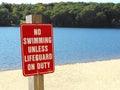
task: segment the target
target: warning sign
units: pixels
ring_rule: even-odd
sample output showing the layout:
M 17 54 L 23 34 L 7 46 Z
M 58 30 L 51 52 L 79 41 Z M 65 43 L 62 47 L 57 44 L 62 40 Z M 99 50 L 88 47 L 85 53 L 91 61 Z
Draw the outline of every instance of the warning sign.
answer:
M 45 74 L 54 72 L 54 58 L 53 41 L 53 36 L 52 25 L 50 24 L 22 24 L 21 27 L 21 47 L 22 57 L 22 61 L 23 75 L 26 76 L 32 76 L 41 74 Z

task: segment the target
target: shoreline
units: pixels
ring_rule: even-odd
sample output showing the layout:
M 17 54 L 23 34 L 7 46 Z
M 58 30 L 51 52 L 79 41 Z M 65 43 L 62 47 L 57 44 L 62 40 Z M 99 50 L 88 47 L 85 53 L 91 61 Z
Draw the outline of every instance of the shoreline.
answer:
M 120 80 L 120 59 L 111 59 L 113 60 L 101 61 L 92 62 L 84 63 L 69 64 L 65 65 L 57 65 L 55 68 L 55 72 L 50 74 L 45 74 L 44 76 L 44 80 L 45 90 L 80 90 L 119 90 Z M 28 77 L 24 77 L 22 74 L 22 70 L 20 69 L 18 70 L 0 71 L 0 90 L 28 90 Z
M 103 60 L 99 59 L 101 60 L 92 61 L 84 62 L 72 63 L 67 63 L 59 64 L 55 64 L 55 67 L 60 66 L 68 65 L 81 64 L 93 63 L 97 62 L 101 62 L 114 60 L 120 60 L 120 58 L 116 58 L 114 59 L 105 59 Z M 4 69 L 0 70 L 0 72 L 8 71 L 21 70 L 22 70 L 22 66 L 21 68 L 16 67 L 16 69 L 13 68 L 9 69 Z

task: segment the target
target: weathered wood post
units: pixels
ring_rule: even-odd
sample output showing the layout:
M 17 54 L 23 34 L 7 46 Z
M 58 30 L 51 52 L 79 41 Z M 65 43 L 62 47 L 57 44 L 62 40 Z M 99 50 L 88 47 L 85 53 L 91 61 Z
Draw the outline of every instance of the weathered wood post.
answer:
M 29 90 L 44 90 L 44 75 L 42 74 L 43 75 L 29 76 L 28 80 L 29 78 L 28 82 L 29 80 Z M 26 23 L 28 23 L 41 24 L 42 22 L 42 16 L 40 15 L 30 15 L 26 16 Z
M 21 41 L 21 47 L 22 61 L 22 65 L 23 75 L 25 76 L 29 76 L 29 90 L 44 90 L 44 78 L 43 74 L 53 73 L 55 68 L 54 61 L 54 53 L 53 38 L 53 34 L 52 25 L 50 24 L 40 24 L 42 23 L 42 19 L 41 15 L 30 15 L 26 16 L 26 23 L 21 25 L 20 29 Z

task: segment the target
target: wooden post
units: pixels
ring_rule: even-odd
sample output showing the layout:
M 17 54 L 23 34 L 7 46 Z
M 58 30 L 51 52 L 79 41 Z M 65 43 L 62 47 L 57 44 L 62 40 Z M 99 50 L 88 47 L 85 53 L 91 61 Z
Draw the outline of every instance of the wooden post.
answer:
M 44 90 L 44 75 L 37 75 L 35 76 L 31 76 L 27 79 L 30 79 L 28 80 L 29 82 L 29 90 Z M 42 16 L 40 15 L 30 15 L 26 16 L 26 23 L 35 23 L 33 24 L 37 23 L 36 24 L 40 23 L 38 24 L 42 23 Z M 29 33 L 29 32 L 28 31 L 28 33 Z

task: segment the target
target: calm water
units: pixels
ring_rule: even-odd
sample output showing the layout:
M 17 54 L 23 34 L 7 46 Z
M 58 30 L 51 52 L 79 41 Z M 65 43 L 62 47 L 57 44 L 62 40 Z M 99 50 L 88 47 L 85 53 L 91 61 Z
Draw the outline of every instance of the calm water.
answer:
M 100 60 L 104 60 L 120 58 L 120 30 L 118 29 L 98 29 L 80 28 L 54 28 L 54 38 L 55 56 L 55 63 L 58 64 L 76 63 L 87 62 L 91 62 Z M 20 36 L 20 32 L 19 27 L 0 27 L 0 70 L 13 69 L 21 68 L 21 61 Z

